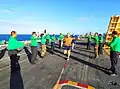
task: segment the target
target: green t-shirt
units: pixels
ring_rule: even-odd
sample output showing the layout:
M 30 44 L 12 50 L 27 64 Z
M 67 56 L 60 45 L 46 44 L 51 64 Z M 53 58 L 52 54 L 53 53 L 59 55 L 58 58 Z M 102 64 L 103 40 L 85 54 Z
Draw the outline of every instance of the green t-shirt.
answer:
M 120 39 L 117 35 L 116 37 L 114 37 L 110 44 L 110 50 L 113 51 L 120 52 Z
M 63 40 L 64 38 L 63 34 L 62 36 L 61 34 L 59 37 L 59 40 Z
M 99 37 L 98 36 L 94 36 L 94 38 L 95 44 L 99 44 Z
M 46 36 L 47 41 L 48 40 L 50 39 L 50 35 L 48 33 Z
M 37 37 L 33 36 L 32 35 L 30 39 L 31 41 L 31 46 L 38 46 Z
M 101 35 L 99 38 L 99 43 L 103 43 L 104 39 Z
M 90 34 L 88 37 L 88 42 L 91 42 L 92 40 L 92 36 Z
M 51 36 L 51 42 L 55 42 L 56 38 L 55 36 Z
M 24 42 L 20 42 L 16 40 L 17 39 L 11 36 L 9 39 L 8 44 L 8 50 L 15 50 L 21 48 L 23 48 L 25 46 Z
M 46 44 L 46 37 L 44 36 L 42 37 L 41 38 L 41 44 L 44 45 Z
M 0 43 L 1 44 L 3 44 L 1 40 Z

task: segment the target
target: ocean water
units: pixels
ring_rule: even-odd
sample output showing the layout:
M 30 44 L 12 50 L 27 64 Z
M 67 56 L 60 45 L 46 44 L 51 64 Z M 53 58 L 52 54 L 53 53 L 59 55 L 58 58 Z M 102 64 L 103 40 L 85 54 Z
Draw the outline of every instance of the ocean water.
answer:
M 31 34 L 18 34 L 17 36 L 17 40 L 22 41 L 26 40 L 30 40 L 30 38 Z M 10 36 L 10 34 L 0 34 L 0 41 L 4 40 L 8 41 Z M 59 35 L 55 35 L 57 39 L 59 36 Z M 78 35 L 75 35 L 76 38 Z M 50 36 L 51 36 L 51 35 L 50 34 Z

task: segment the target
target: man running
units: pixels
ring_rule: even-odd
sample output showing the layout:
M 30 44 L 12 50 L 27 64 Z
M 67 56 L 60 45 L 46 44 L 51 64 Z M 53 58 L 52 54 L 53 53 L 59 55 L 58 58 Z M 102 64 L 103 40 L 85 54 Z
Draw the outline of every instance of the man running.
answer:
M 71 48 L 72 38 L 70 37 L 70 33 L 67 33 L 66 37 L 64 39 L 64 46 L 65 44 L 64 54 L 67 54 L 67 61 L 69 61 L 69 58 L 71 54 Z
M 99 55 L 103 54 L 103 43 L 104 39 L 102 35 L 103 34 L 99 34 L 99 42 L 98 53 Z
M 110 54 L 111 66 L 110 70 L 112 71 L 111 76 L 116 76 L 117 74 L 117 67 L 119 66 L 117 66 L 119 58 L 120 52 L 120 37 L 119 39 L 117 31 L 113 31 L 112 34 L 113 39 L 109 45 L 110 47 Z
M 88 38 L 87 49 L 90 50 L 91 48 L 92 35 L 92 33 L 90 32 L 87 38 Z
M 60 50 L 63 46 L 63 42 L 64 36 L 61 32 L 60 34 L 59 39 L 59 48 Z
M 36 63 L 34 62 L 36 59 L 38 52 L 37 47 L 38 45 L 37 40 L 37 36 L 36 32 L 32 32 L 32 35 L 30 39 L 31 41 L 31 50 L 32 54 L 31 63 L 34 64 Z
M 26 42 L 21 42 L 17 41 L 16 37 L 17 35 L 17 34 L 14 30 L 13 32 L 12 30 L 11 35 L 8 42 L 8 54 L 10 58 L 11 62 L 10 63 L 11 67 L 11 71 L 12 73 L 15 72 L 20 72 L 20 66 L 18 60 L 19 62 L 17 54 L 17 49 L 23 48 L 27 43 L 28 45 L 28 42 L 24 41 Z
M 54 53 L 55 44 L 56 38 L 54 33 L 51 37 L 51 49 L 53 55 Z
M 95 58 L 98 58 L 98 52 L 99 40 L 98 33 L 96 32 L 94 36 L 95 48 Z
M 41 35 L 41 42 L 42 48 L 41 57 L 44 58 L 46 51 L 46 38 L 43 32 Z

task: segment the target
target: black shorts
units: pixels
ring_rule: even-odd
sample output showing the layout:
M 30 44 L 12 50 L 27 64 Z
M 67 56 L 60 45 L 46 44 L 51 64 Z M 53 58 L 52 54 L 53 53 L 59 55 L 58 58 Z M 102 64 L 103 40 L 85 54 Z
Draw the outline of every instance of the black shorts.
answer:
M 65 46 L 64 50 L 71 50 L 71 46 Z

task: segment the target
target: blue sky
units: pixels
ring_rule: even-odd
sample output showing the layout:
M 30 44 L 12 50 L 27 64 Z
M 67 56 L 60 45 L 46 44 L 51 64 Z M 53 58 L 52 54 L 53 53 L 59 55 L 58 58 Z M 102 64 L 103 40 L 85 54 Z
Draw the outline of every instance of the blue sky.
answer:
M 44 28 L 45 30 L 46 28 L 49 33 L 59 33 L 61 32 L 65 33 L 69 32 L 72 33 L 76 33 L 80 34 L 92 31 L 93 33 L 97 31 L 97 32 L 102 33 L 107 31 L 108 26 L 110 18 L 110 16 L 115 15 L 119 15 L 120 13 L 120 0 L 0 0 L 0 33 L 9 33 L 13 30 L 16 30 L 18 34 L 19 33 L 22 34 L 22 33 L 26 34 L 27 33 L 31 33 L 32 31 L 43 32 Z

